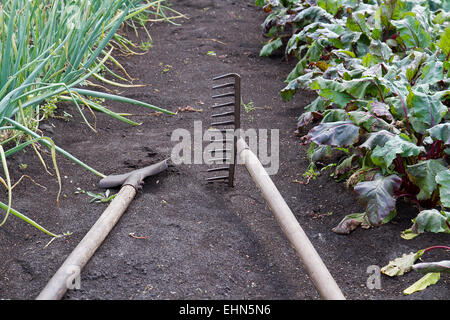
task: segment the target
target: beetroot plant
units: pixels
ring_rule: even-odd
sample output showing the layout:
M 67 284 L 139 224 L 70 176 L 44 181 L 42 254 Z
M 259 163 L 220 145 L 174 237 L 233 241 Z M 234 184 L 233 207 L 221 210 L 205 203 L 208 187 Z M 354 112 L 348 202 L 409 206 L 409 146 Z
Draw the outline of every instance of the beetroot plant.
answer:
M 352 188 L 365 208 L 365 213 L 348 215 L 334 230 L 339 233 L 349 233 L 358 225 L 377 226 L 390 221 L 396 214 L 396 201 L 402 198 L 416 205 L 420 212 L 413 222 L 412 227 L 403 233 L 404 237 L 411 238 L 425 231 L 450 233 L 450 172 L 448 168 L 448 156 L 450 152 L 450 115 L 448 111 L 450 103 L 449 77 L 450 61 L 450 1 L 433 0 L 257 0 L 256 4 L 263 6 L 268 15 L 262 26 L 264 33 L 269 39 L 259 54 L 267 56 L 284 50 L 285 57 L 298 59 L 297 65 L 287 77 L 285 87 L 280 91 L 284 100 L 291 100 L 299 88 L 313 89 L 318 97 L 305 108 L 298 120 L 298 133 L 306 132 L 302 139 L 310 145 L 309 154 L 313 162 L 320 162 L 334 150 L 345 155 L 336 164 L 334 176 L 339 179 L 346 179 L 348 187 Z

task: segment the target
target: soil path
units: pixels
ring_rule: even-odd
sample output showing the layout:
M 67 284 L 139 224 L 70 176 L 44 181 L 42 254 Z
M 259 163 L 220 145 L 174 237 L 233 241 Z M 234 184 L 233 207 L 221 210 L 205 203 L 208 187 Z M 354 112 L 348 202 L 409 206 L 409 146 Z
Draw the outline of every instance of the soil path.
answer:
M 280 129 L 280 169 L 272 178 L 344 293 L 348 299 L 446 299 L 449 295 L 449 276 L 442 277 L 438 284 L 422 292 L 406 297 L 401 292 L 421 276 L 413 272 L 397 279 L 381 278 L 381 289 L 371 290 L 366 287 L 368 265 L 382 266 L 401 254 L 448 242 L 448 236 L 426 234 L 408 242 L 400 237 L 400 232 L 408 227 L 416 213 L 414 209 L 401 208 L 393 222 L 380 228 L 357 230 L 347 237 L 338 235 L 330 231 L 346 214 L 362 211 L 352 194 L 341 184 L 334 182 L 325 172 L 306 185 L 292 181 L 303 181 L 308 165 L 305 148 L 294 134 L 297 117 L 314 96 L 311 92 L 300 92 L 290 104 L 282 102 L 279 93 L 283 80 L 293 66 L 279 58 L 260 58 L 258 54 L 263 42 L 260 29 L 265 14 L 251 1 L 176 0 L 173 7 L 188 17 L 177 21 L 180 25 L 156 24 L 150 28 L 154 46 L 144 55 L 119 58 L 130 74 L 148 87 L 122 90 L 122 95 L 174 110 L 190 107 L 203 112 L 179 112 L 177 116 L 156 115 L 147 109 L 116 103 L 108 103 L 112 110 L 135 114 L 131 118 L 143 124 L 134 128 L 103 115 L 97 115 L 97 135 L 86 126 L 72 106 L 64 105 L 57 111 L 61 116 L 64 111 L 73 115 L 70 123 L 58 118 L 47 120 L 44 133 L 52 137 L 57 144 L 105 174 L 119 173 L 150 164 L 169 156 L 175 143 L 170 141 L 173 130 L 179 128 L 193 132 L 194 121 L 202 121 L 204 130 L 210 125 L 212 77 L 230 72 L 238 72 L 242 77 L 242 96 L 244 103 L 252 102 L 255 109 L 242 113 L 242 128 Z M 319 299 L 318 294 L 244 167 L 238 165 L 235 188 L 205 182 L 207 165 L 180 165 L 149 179 L 112 232 L 81 273 L 81 290 L 69 290 L 64 299 Z M 98 193 L 97 177 L 60 156 L 57 161 L 63 177 L 63 195 L 59 207 L 55 206 L 57 180 L 43 171 L 32 149 L 9 160 L 12 177 L 16 180 L 23 174 L 29 175 L 47 191 L 27 180 L 14 189 L 14 207 L 55 232 L 72 231 L 72 236 L 54 241 L 44 249 L 50 238 L 12 216 L 0 230 L 0 299 L 34 299 L 77 244 L 106 208 L 106 204 L 92 204 L 87 194 L 76 194 L 77 188 Z M 50 157 L 44 156 L 51 168 Z M 133 37 L 131 30 L 122 30 Z

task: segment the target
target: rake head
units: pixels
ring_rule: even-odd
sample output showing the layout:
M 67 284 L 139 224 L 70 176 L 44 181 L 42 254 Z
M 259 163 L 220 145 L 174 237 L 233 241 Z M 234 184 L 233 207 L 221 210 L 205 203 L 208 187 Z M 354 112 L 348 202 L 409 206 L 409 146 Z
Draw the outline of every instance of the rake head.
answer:
M 228 88 L 232 90 L 217 94 L 212 96 L 213 99 L 221 99 L 234 97 L 234 101 L 227 101 L 215 104 L 211 107 L 221 111 L 211 116 L 213 121 L 211 124 L 215 131 L 221 133 L 223 138 L 210 141 L 222 147 L 211 150 L 211 156 L 219 155 L 210 159 L 215 164 L 219 163 L 228 165 L 208 169 L 207 172 L 223 172 L 228 171 L 227 175 L 216 176 L 205 179 L 210 182 L 217 181 L 226 181 L 230 187 L 234 187 L 234 179 L 236 159 L 236 138 L 235 134 L 236 130 L 240 128 L 241 89 L 241 79 L 240 75 L 234 73 L 230 73 L 213 78 L 213 81 L 228 79 L 232 79 L 232 82 L 227 82 L 213 86 L 212 90 L 216 90 L 220 91 Z M 232 137 L 226 134 L 232 132 Z

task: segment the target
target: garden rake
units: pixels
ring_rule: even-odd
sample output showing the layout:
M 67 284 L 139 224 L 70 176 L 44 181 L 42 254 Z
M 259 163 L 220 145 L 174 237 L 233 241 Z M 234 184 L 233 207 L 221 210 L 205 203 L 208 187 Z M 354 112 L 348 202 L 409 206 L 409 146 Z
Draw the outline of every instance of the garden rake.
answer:
M 213 81 L 232 78 L 234 81 L 221 84 L 212 87 L 213 90 L 218 90 L 228 88 L 233 88 L 234 92 L 229 92 L 218 94 L 211 97 L 214 99 L 221 99 L 229 97 L 234 97 L 234 101 L 223 102 L 212 106 L 213 109 L 221 110 L 221 112 L 212 115 L 213 121 L 210 126 L 222 134 L 223 139 L 212 139 L 211 142 L 223 145 L 219 149 L 214 149 L 210 152 L 212 157 L 221 154 L 223 156 L 211 159 L 213 163 L 229 164 L 226 166 L 222 166 L 209 169 L 206 172 L 211 172 L 228 171 L 228 175 L 215 176 L 205 179 L 210 182 L 215 181 L 227 181 L 230 187 L 234 187 L 234 181 L 236 158 L 237 152 L 236 145 L 237 139 L 235 134 L 236 130 L 240 129 L 241 89 L 241 78 L 239 74 L 234 73 L 230 73 L 213 78 Z M 231 139 L 227 134 L 231 130 L 233 134 Z M 233 106 L 232 110 L 222 108 L 231 107 Z M 225 128 L 228 126 L 232 126 L 232 128 Z M 231 152 L 231 155 L 228 159 L 227 157 Z
M 230 128 L 224 130 L 223 126 L 234 126 L 233 139 L 212 140 L 212 142 L 221 143 L 228 147 L 230 140 L 233 141 L 233 149 L 229 148 L 213 149 L 211 153 L 223 152 L 221 153 L 232 152 L 232 158 L 217 158 L 213 160 L 233 160 L 229 166 L 209 169 L 208 172 L 223 171 L 228 171 L 228 175 L 212 177 L 207 179 L 208 181 L 223 180 L 227 180 L 230 187 L 234 185 L 235 164 L 237 159 L 244 164 L 252 179 L 258 188 L 297 255 L 300 259 L 308 275 L 322 298 L 332 300 L 341 300 L 346 299 L 299 223 L 256 155 L 249 147 L 240 133 L 241 77 L 238 74 L 232 73 L 213 78 L 214 81 L 233 77 L 235 81 L 214 86 L 213 90 L 233 87 L 235 92 L 229 92 L 215 95 L 211 98 L 216 99 L 230 97 L 234 97 L 234 101 L 220 104 L 216 104 L 211 108 L 216 109 L 230 106 L 234 106 L 234 110 L 211 115 L 213 119 L 225 117 L 232 117 L 233 119 L 215 122 L 210 125 L 214 128 L 220 127 L 223 129 L 214 129 L 220 131 L 222 135 L 227 132 Z

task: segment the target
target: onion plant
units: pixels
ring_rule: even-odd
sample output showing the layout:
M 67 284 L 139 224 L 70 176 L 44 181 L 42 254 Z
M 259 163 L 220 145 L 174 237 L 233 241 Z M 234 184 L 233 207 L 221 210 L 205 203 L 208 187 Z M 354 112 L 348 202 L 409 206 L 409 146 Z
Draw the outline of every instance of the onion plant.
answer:
M 95 130 L 89 123 L 83 113 L 84 107 L 107 114 L 132 125 L 138 124 L 110 110 L 94 101 L 92 97 L 129 103 L 153 109 L 168 114 L 175 114 L 170 111 L 144 102 L 98 91 L 88 90 L 82 87 L 89 83 L 88 78 L 93 77 L 106 81 L 110 84 L 118 84 L 114 81 L 107 80 L 99 74 L 100 70 L 106 68 L 105 63 L 108 59 L 126 73 L 125 69 L 111 56 L 116 46 L 124 42 L 117 32 L 121 25 L 125 22 L 133 24 L 132 20 L 137 17 L 139 24 L 149 20 L 153 9 L 154 20 L 165 19 L 171 22 L 173 18 L 180 15 L 165 5 L 165 1 L 107 0 L 100 1 L 78 0 L 8 0 L 0 2 L 0 153 L 6 177 L 7 175 L 6 158 L 31 145 L 40 157 L 36 144 L 39 143 L 51 148 L 54 168 L 60 184 L 59 176 L 54 153 L 58 152 L 100 177 L 104 175 L 53 143 L 50 138 L 39 136 L 38 131 L 41 109 L 48 101 L 71 101 L 88 126 Z M 49 234 L 53 235 L 11 207 L 11 185 L 8 178 L 6 182 L 2 179 L 9 192 L 8 205 L 0 202 L 0 208 L 25 220 Z M 117 75 L 108 69 L 109 73 L 121 80 L 126 79 Z

